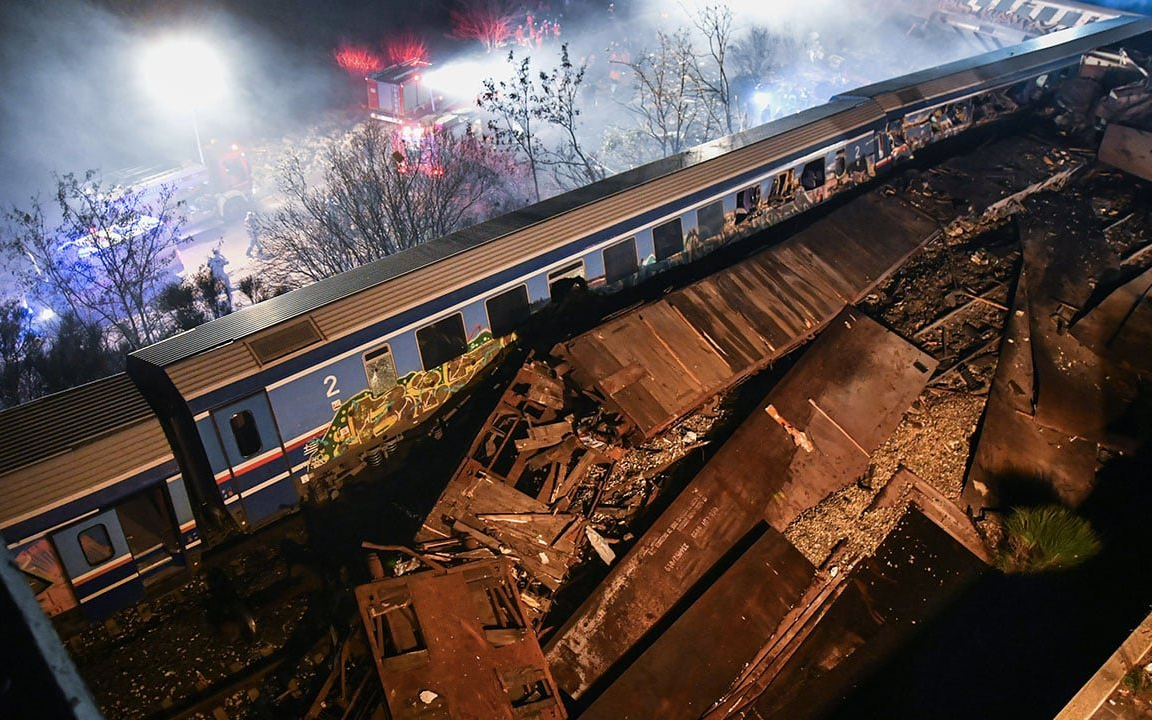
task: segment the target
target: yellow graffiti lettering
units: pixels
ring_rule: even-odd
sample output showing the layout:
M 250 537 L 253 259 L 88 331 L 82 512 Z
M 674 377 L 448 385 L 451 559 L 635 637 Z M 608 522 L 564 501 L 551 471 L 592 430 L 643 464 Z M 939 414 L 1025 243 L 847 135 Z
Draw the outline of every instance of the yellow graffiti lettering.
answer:
M 348 399 L 334 417 L 328 429 L 316 443 L 307 447 L 310 473 L 338 458 L 355 446 L 367 442 L 370 438 L 381 438 L 401 432 L 417 425 L 440 408 L 456 393 L 467 386 L 514 340 L 514 335 L 501 338 L 493 338 L 486 332 L 469 342 L 469 351 L 437 368 L 410 373 L 384 392 L 378 395 L 367 389 Z M 355 432 L 356 427 L 361 429 L 361 435 Z

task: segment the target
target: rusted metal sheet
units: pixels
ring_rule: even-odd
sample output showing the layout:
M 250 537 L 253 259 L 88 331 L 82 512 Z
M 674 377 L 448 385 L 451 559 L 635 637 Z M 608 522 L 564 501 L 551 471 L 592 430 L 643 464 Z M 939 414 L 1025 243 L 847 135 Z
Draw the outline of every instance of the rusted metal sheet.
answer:
M 975 514 L 989 508 L 1004 508 L 1041 492 L 1074 507 L 1087 498 L 1095 485 L 1098 443 L 1123 451 L 1135 451 L 1149 424 L 1138 408 L 1142 384 L 1136 373 L 1116 361 L 1122 358 L 1108 351 L 1109 336 L 1126 315 L 1133 320 L 1133 344 L 1124 351 L 1134 358 L 1146 356 L 1138 342 L 1142 325 L 1139 297 L 1148 286 L 1137 283 L 1105 300 L 1079 322 L 1069 325 L 1093 299 L 1093 286 L 1116 272 L 1119 261 L 1100 228 L 1100 222 L 1088 197 L 1069 193 L 1031 197 L 1019 224 L 1023 248 L 1023 267 L 1012 313 L 1008 317 L 1003 348 L 964 493 L 964 500 Z
M 905 410 L 921 392 L 936 365 L 934 360 L 859 312 L 849 308 L 839 314 L 777 386 L 629 552 L 547 645 L 547 656 L 559 685 L 578 699 L 684 596 L 756 523 L 764 519 L 781 531 L 801 512 L 856 479 L 867 469 L 870 454 L 895 428 Z M 788 431 L 765 411 L 769 405 L 813 446 L 813 451 L 802 450 Z
M 824 717 L 850 689 L 911 640 L 953 597 L 983 572 L 986 566 L 916 508 L 912 506 L 871 557 L 862 561 L 841 581 L 842 592 L 828 595 L 822 606 L 810 615 L 810 622 L 796 634 L 792 642 L 778 650 L 780 660 L 757 695 L 747 695 L 745 702 L 735 704 L 725 717 L 787 718 L 793 720 Z
M 1046 427 L 1034 421 L 1036 382 L 1031 324 L 1028 316 L 1031 304 L 1027 283 L 1022 283 L 1017 289 L 1012 310 L 1006 322 L 1003 348 L 974 450 L 972 464 L 962 492 L 962 503 L 975 516 L 985 509 L 1005 508 L 1015 500 L 1014 495 L 1034 496 L 1042 479 L 1057 496 L 1072 505 L 1082 501 L 1090 490 L 1096 470 L 1097 445 L 1081 438 L 1073 438 L 1055 429 Z
M 506 561 L 498 559 L 382 580 L 356 587 L 356 599 L 392 720 L 460 720 L 468 718 L 560 720 L 566 716 L 536 637 L 529 627 Z
M 1106 129 L 1099 150 L 1098 156 L 1101 161 L 1128 173 L 1147 180 L 1152 180 L 1152 133 L 1117 124 L 1111 122 Z
M 1067 324 L 1092 298 L 1092 279 L 1104 277 L 1114 266 L 1113 256 L 1100 229 L 1097 216 L 1088 197 L 1069 195 L 1031 197 L 1020 222 L 1024 264 L 1021 283 L 1027 286 L 1029 331 L 1035 378 L 1035 417 L 1038 422 L 1065 435 L 1108 444 L 1118 441 L 1119 420 L 1137 392 L 1131 380 L 1110 368 L 1102 374 L 1110 376 L 1108 382 L 1102 384 L 1099 358 L 1066 330 Z
M 848 203 L 787 240 L 728 269 L 605 324 L 558 347 L 555 352 L 571 362 L 576 382 L 595 389 L 631 423 L 641 437 L 651 437 L 711 396 L 763 368 L 812 336 L 846 305 L 856 302 L 937 232 L 937 225 L 897 198 L 874 193 Z
M 852 571 L 860 561 L 844 545 L 830 553 L 818 570 L 813 581 L 739 675 L 720 701 L 702 716 L 702 720 L 757 717 L 747 709 L 782 673 L 792 672 L 792 657 L 818 627 L 829 607 L 860 575 Z M 867 512 L 891 511 L 899 520 L 912 506 L 981 562 L 990 563 L 991 557 L 983 540 L 966 514 L 931 485 L 906 469 L 901 469 L 873 499 Z M 830 670 L 840 658 L 834 657 L 821 669 Z M 942 576 L 946 582 L 952 576 L 946 571 Z M 852 638 L 845 638 L 844 642 L 851 646 Z M 929 572 L 932 565 L 924 565 Z M 925 559 L 917 552 L 916 558 Z
M 1072 325 L 1071 334 L 1099 355 L 1119 361 L 1145 372 L 1152 372 L 1152 355 L 1147 350 L 1152 347 L 1152 269 L 1149 269 L 1113 291 L 1098 304 Z
M 763 535 L 732 564 L 596 701 L 580 718 L 587 720 L 646 720 L 650 718 L 694 720 L 715 703 L 771 634 L 811 581 L 816 569 L 776 530 L 767 526 Z

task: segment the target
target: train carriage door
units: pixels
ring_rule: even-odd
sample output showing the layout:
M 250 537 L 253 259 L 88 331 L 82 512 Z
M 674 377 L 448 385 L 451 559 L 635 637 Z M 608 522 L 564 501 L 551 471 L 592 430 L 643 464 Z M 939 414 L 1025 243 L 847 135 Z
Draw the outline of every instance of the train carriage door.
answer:
M 101 619 L 118 609 L 135 603 L 143 597 L 143 583 L 115 509 L 108 509 L 73 526 L 52 534 L 53 543 L 70 579 L 77 599 L 85 614 L 91 619 Z
M 236 494 L 229 498 L 226 503 L 241 502 L 247 522 L 252 526 L 260 525 L 295 507 L 298 500 L 298 493 L 291 475 L 280 436 L 266 392 L 262 392 L 213 411 L 211 415 L 231 470 Z
M 147 586 L 164 578 L 183 567 L 184 559 L 178 536 L 178 528 L 162 487 L 152 487 L 128 500 L 117 504 L 116 512 L 143 583 Z

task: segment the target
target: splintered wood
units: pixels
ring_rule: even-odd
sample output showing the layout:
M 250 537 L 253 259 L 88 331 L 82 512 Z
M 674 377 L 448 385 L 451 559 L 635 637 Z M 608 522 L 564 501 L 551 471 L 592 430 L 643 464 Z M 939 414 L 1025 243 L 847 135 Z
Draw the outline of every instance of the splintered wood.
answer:
M 610 432 L 611 424 L 603 422 L 578 430 L 573 415 L 565 413 L 568 405 L 562 384 L 546 364 L 532 362 L 522 367 L 416 536 L 419 549 L 427 555 L 443 561 L 468 560 L 500 554 L 514 560 L 522 598 L 536 623 L 550 606 L 550 596 L 560 588 L 570 568 L 578 562 L 591 530 L 585 517 L 569 511 L 572 493 L 596 470 L 595 477 L 605 478 L 614 461 L 602 451 L 618 439 Z
M 620 418 L 586 396 L 568 391 L 554 368 L 542 362 L 529 362 L 521 369 L 495 408 L 415 538 L 419 552 L 436 561 L 451 563 L 505 556 L 512 560 L 522 598 L 536 626 L 551 607 L 551 600 L 575 565 L 587 560 L 612 564 L 617 556 L 613 547 L 659 491 L 658 477 L 691 451 L 707 443 L 702 439 L 722 413 L 711 403 L 673 429 L 637 447 L 627 447 L 623 439 L 628 427 Z

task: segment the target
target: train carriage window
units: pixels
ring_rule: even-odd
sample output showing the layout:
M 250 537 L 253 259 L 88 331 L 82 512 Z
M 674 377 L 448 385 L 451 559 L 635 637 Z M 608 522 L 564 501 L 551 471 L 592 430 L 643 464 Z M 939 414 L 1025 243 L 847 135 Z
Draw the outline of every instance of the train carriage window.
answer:
M 502 337 L 510 333 L 528 319 L 530 312 L 527 285 L 519 285 L 487 300 L 485 304 L 489 321 L 489 326 L 494 337 Z
M 397 373 L 394 358 L 388 344 L 364 354 L 363 358 L 364 366 L 369 388 L 372 393 L 378 395 L 385 393 L 397 383 Z
M 794 198 L 796 184 L 795 177 L 795 173 L 793 169 L 788 169 L 777 176 L 773 178 L 770 194 L 770 200 L 780 202 L 789 202 Z
M 636 241 L 634 237 L 604 249 L 603 254 L 605 269 L 605 281 L 610 284 L 623 280 L 637 273 L 638 269 L 638 261 L 636 251 Z
M 738 192 L 736 198 L 736 211 L 735 215 L 737 224 L 742 222 L 752 216 L 758 211 L 761 195 L 761 189 L 759 184 L 756 184 Z
M 584 261 L 578 260 L 573 263 L 548 273 L 548 280 L 550 297 L 555 301 L 560 300 L 563 295 L 575 286 L 584 284 L 585 278 Z
M 836 152 L 834 164 L 834 173 L 837 177 L 841 177 L 845 175 L 847 171 L 847 158 L 845 149 L 841 148 Z
M 722 201 L 716 201 L 702 207 L 697 211 L 697 225 L 699 232 L 699 237 L 703 240 L 721 234 L 724 222 L 723 205 Z
M 825 182 L 825 162 L 824 158 L 819 158 L 804 165 L 801 176 L 801 185 L 807 190 L 812 190 L 823 186 Z
M 464 354 L 468 348 L 462 314 L 457 313 L 415 331 L 423 368 L 429 370 Z
M 229 423 L 238 451 L 242 457 L 247 458 L 253 457 L 262 450 L 262 441 L 254 417 L 250 411 L 245 410 L 233 415 Z
M 682 252 L 684 247 L 682 227 L 680 219 L 676 218 L 668 222 L 653 228 L 653 233 L 655 256 L 656 261 L 662 261 Z
M 106 526 L 102 524 L 96 524 L 78 533 L 77 539 L 86 561 L 93 567 L 103 564 L 112 558 L 114 554 L 114 548 Z

